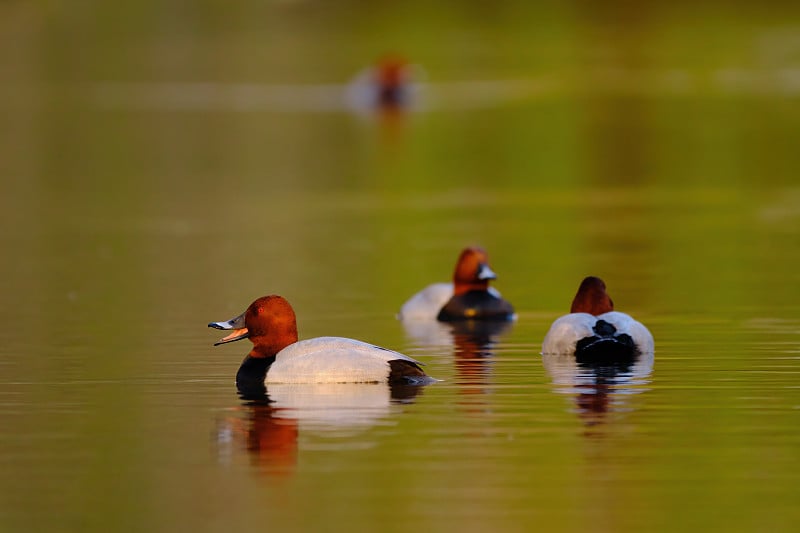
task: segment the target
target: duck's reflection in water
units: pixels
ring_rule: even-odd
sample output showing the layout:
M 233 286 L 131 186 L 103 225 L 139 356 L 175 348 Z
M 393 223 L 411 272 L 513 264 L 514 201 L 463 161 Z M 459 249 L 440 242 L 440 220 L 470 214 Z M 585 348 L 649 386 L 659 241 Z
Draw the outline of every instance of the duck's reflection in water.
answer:
M 573 355 L 560 355 L 546 354 L 542 355 L 543 364 L 550 375 L 556 392 L 570 395 L 574 397 L 577 413 L 588 429 L 605 421 L 609 413 L 629 411 L 633 408 L 630 401 L 632 396 L 648 390 L 646 386 L 653 368 L 654 358 L 653 354 L 639 354 L 633 358 L 624 358 L 617 360 L 609 359 L 598 363 L 577 360 Z
M 493 382 L 493 372 L 495 347 L 504 334 L 508 333 L 513 326 L 514 321 L 470 320 L 444 322 L 425 320 L 404 320 L 402 323 L 408 337 L 418 344 L 427 348 L 452 347 L 457 384 L 460 393 L 466 395 L 484 395 L 491 390 Z
M 401 412 L 400 404 L 412 403 L 422 392 L 424 387 L 417 385 L 362 384 L 345 383 L 341 384 L 270 384 L 268 388 L 258 387 L 239 391 L 245 403 L 230 410 L 218 422 L 216 435 L 218 459 L 224 463 L 235 463 L 245 451 L 251 464 L 259 473 L 271 476 L 288 476 L 295 473 L 302 436 L 319 436 L 328 439 L 332 448 L 351 446 L 353 441 L 337 440 L 363 432 L 376 425 L 389 423 L 390 417 Z M 359 446 L 370 445 L 361 440 Z

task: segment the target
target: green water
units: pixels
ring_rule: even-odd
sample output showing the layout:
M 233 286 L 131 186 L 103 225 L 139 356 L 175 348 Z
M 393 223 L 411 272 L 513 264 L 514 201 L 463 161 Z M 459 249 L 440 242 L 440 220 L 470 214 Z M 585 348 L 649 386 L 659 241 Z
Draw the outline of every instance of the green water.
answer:
M 0 181 L 0 302 L 0 531 L 434 530 L 439 531 L 793 531 L 800 517 L 800 355 L 800 197 L 798 12 L 776 6 L 538 5 L 382 4 L 301 2 L 217 3 L 141 2 L 129 5 L 10 2 L 0 5 Z M 236 316 L 258 295 L 281 293 L 295 306 L 301 338 L 328 335 L 353 337 L 409 353 L 441 382 L 391 402 L 388 390 L 361 387 L 343 394 L 304 390 L 305 404 L 246 405 L 237 397 L 232 379 L 247 347 L 242 343 L 213 348 L 218 335 L 204 325 Z M 618 308 L 646 323 L 656 339 L 653 367 L 609 382 L 546 366 L 538 352 L 550 322 L 565 312 L 583 275 L 603 277 Z M 519 321 L 486 344 L 445 330 L 409 331 L 393 317 L 405 299 L 430 282 L 447 280 L 462 246 L 484 245 L 499 276 L 495 285 L 518 309 Z M 424 68 L 427 106 L 393 117 L 319 106 L 386 50 L 399 51 Z

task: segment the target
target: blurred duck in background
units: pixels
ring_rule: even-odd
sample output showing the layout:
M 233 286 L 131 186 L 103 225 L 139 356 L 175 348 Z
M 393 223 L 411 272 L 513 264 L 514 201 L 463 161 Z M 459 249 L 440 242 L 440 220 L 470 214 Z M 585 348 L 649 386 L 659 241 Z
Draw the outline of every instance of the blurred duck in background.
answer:
M 419 78 L 423 77 L 422 69 L 418 66 L 409 64 L 406 59 L 399 55 L 389 54 L 378 60 L 375 65 L 360 72 L 348 86 L 347 98 L 351 106 L 356 109 L 386 112 L 392 112 L 407 109 L 417 104 L 419 99 Z
M 445 322 L 468 320 L 485 320 L 508 321 L 515 320 L 516 316 L 513 306 L 501 296 L 499 292 L 489 286 L 489 282 L 498 277 L 489 266 L 488 253 L 481 247 L 468 247 L 462 251 L 456 264 L 452 283 L 433 283 L 410 298 L 401 308 L 398 317 L 402 320 L 437 320 Z

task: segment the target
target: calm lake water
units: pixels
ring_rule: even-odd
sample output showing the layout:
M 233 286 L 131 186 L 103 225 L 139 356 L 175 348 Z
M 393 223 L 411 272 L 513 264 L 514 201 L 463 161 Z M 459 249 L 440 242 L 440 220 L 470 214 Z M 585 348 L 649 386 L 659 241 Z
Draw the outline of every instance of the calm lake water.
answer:
M 447 6 L 345 3 L 336 10 L 317 2 L 244 3 L 235 9 L 202 2 L 195 12 L 177 1 L 80 8 L 8 2 L 0 6 L 2 49 L 0 151 L 0 241 L 5 251 L 0 266 L 0 531 L 231 531 L 235 530 L 360 531 L 794 531 L 800 518 L 800 156 L 799 17 L 767 6 L 724 7 L 529 7 L 524 3 L 470 9 Z M 270 387 L 270 404 L 243 402 L 232 381 L 248 345 L 211 346 L 220 335 L 205 324 L 235 316 L 259 295 L 281 293 L 296 307 L 301 338 L 328 335 L 355 337 L 418 357 L 441 383 L 408 391 L 375 385 Z M 566 311 L 582 277 L 604 277 L 618 310 L 636 315 L 655 335 L 656 357 L 621 373 L 600 375 L 539 354 L 549 324 Z M 404 300 L 430 282 L 448 280 L 461 247 L 484 245 L 499 276 L 495 286 L 518 308 L 519 320 L 502 331 L 464 332 L 433 324 L 406 326 L 394 318 Z M 418 62 L 419 90 L 414 109 L 386 116 L 352 108 L 346 83 L 388 49 Z

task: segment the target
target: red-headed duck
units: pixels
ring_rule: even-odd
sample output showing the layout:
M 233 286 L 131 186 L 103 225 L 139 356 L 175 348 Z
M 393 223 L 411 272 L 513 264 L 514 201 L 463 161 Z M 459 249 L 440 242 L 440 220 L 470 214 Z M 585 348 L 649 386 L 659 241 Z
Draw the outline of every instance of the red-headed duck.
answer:
M 418 65 L 410 64 L 402 55 L 388 54 L 378 59 L 374 65 L 359 72 L 348 86 L 347 95 L 348 101 L 354 108 L 362 110 L 397 111 L 405 110 L 418 104 L 420 87 L 418 78 L 424 74 Z
M 642 354 L 652 354 L 654 350 L 654 340 L 648 329 L 629 315 L 614 310 L 613 302 L 607 293 L 605 283 L 599 278 L 591 276 L 583 280 L 573 301 L 570 313 L 555 320 L 543 341 L 542 354 L 552 354 L 573 355 L 588 363 L 599 362 L 621 358 L 634 358 Z
M 512 305 L 501 297 L 500 293 L 489 286 L 489 282 L 498 276 L 490 269 L 487 252 L 479 247 L 468 247 L 462 251 L 457 262 L 453 276 L 453 283 L 437 283 L 430 285 L 410 298 L 400 309 L 399 319 L 435 319 L 446 322 L 465 320 L 514 320 L 516 316 Z
M 382 58 L 379 62 L 374 72 L 374 81 L 376 92 L 377 106 L 392 108 L 406 106 L 409 102 L 409 89 L 410 77 L 409 66 L 405 59 L 399 56 L 388 55 Z
M 237 386 L 241 389 L 251 388 L 258 383 L 367 383 L 379 382 L 425 384 L 436 380 L 428 377 L 421 368 L 421 363 L 403 354 L 353 339 L 336 337 L 322 337 L 298 341 L 295 313 L 289 302 L 280 296 L 272 295 L 256 299 L 244 313 L 228 321 L 208 323 L 209 327 L 233 331 L 214 345 L 218 345 L 248 338 L 254 346 L 242 363 L 237 374 Z

